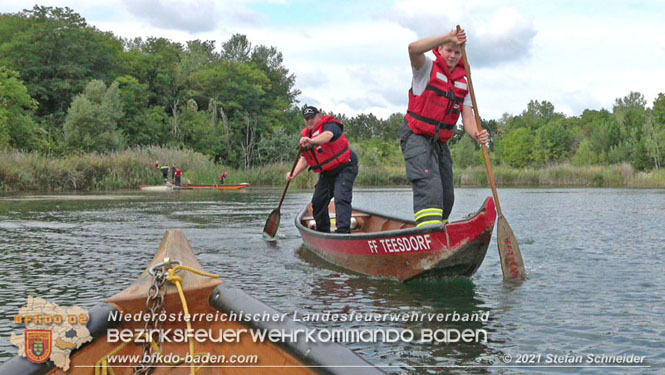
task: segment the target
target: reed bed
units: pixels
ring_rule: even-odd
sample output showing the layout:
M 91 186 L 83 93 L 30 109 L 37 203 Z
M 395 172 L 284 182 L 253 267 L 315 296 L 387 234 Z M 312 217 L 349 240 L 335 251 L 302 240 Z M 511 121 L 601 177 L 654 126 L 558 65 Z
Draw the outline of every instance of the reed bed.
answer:
M 36 153 L 13 151 L 0 152 L 0 191 L 10 192 L 33 191 L 55 192 L 68 191 L 97 191 L 127 189 L 135 189 L 141 184 L 162 184 L 161 173 L 153 167 L 157 160 L 162 165 L 176 165 L 183 170 L 183 183 L 206 184 L 217 184 L 221 173 L 229 172 L 225 184 L 249 183 L 254 186 L 284 186 L 286 173 L 291 169 L 293 163 L 278 163 L 245 170 L 238 170 L 216 163 L 203 154 L 188 150 L 151 146 L 104 154 L 95 153 L 53 157 Z M 505 165 L 494 166 L 493 170 L 498 187 L 614 187 L 665 188 L 665 170 L 636 171 L 627 163 L 605 166 L 592 166 L 576 167 L 566 163 L 539 168 L 512 168 Z M 383 186 L 408 185 L 403 162 L 392 161 L 374 166 L 364 165 L 361 160 L 356 186 Z M 472 166 L 462 169 L 455 169 L 455 186 L 489 186 L 485 166 Z M 313 188 L 319 176 L 311 172 L 305 172 L 290 184 L 296 188 Z

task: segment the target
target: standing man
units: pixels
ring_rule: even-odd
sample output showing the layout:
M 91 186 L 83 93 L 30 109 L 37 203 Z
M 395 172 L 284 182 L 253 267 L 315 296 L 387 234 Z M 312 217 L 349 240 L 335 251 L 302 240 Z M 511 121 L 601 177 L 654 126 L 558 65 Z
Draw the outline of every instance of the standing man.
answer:
M 167 165 L 165 165 L 160 167 L 160 172 L 161 170 L 164 181 L 165 184 L 169 182 L 168 178 L 169 174 L 170 167 Z
M 173 176 L 174 178 L 174 182 L 176 186 L 181 186 L 181 182 L 182 170 L 175 165 L 174 166 L 175 171 Z
M 303 149 L 302 156 L 294 169 L 293 174 L 287 173 L 286 178 L 289 181 L 293 179 L 308 167 L 315 172 L 321 173 L 312 198 L 313 215 L 316 223 L 316 230 L 322 232 L 330 232 L 330 222 L 328 208 L 331 198 L 335 197 L 336 223 L 336 233 L 351 233 L 350 224 L 352 212 L 351 202 L 353 184 L 358 173 L 358 161 L 357 157 L 350 147 L 347 139 L 343 132 L 343 124 L 330 115 L 323 116 L 317 108 L 308 105 L 303 111 L 304 121 L 306 125 L 299 143 Z
M 413 76 L 412 85 L 410 90 L 407 114 L 401 128 L 401 146 L 405 160 L 407 175 L 413 189 L 413 206 L 417 227 L 433 224 L 438 225 L 447 223 L 454 203 L 453 171 L 451 154 L 447 142 L 451 138 L 460 114 L 465 131 L 479 143 L 486 143 L 490 140 L 487 130 L 478 132 L 469 93 L 460 45 L 466 41 L 465 30 L 461 30 L 412 42 L 408 47 Z M 432 49 L 436 59 L 432 60 L 424 54 Z

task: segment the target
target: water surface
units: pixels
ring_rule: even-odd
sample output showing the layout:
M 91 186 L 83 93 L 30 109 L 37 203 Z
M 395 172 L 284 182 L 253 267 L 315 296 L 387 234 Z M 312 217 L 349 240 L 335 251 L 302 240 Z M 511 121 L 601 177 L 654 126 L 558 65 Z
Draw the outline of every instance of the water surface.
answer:
M 368 361 L 394 374 L 557 374 L 665 374 L 665 261 L 663 241 L 665 190 L 584 189 L 500 189 L 501 206 L 520 243 L 530 279 L 521 285 L 502 283 L 495 233 L 484 263 L 473 277 L 401 283 L 349 274 L 318 259 L 305 249 L 292 221 L 311 196 L 311 191 L 290 191 L 281 210 L 282 218 L 277 241 L 269 244 L 260 237 L 266 218 L 278 203 L 282 189 L 250 189 L 234 192 L 123 193 L 74 195 L 0 196 L 0 258 L 3 268 L 0 289 L 0 363 L 17 352 L 9 342 L 9 335 L 22 329 L 11 320 L 30 294 L 67 306 L 77 304 L 87 309 L 127 287 L 151 260 L 166 229 L 182 228 L 203 266 L 280 311 L 288 313 L 442 313 L 489 312 L 489 320 L 478 322 L 313 322 L 308 325 L 321 328 L 351 328 L 406 329 L 419 333 L 427 329 L 452 328 L 486 330 L 488 342 L 458 343 L 349 343 L 349 347 Z M 400 216 L 411 217 L 411 189 L 356 189 L 353 204 Z M 544 362 L 548 358 L 572 358 L 590 355 L 645 355 L 644 367 L 617 367 L 553 365 Z M 490 192 L 486 189 L 457 189 L 452 221 L 475 211 Z M 524 366 L 515 362 L 523 354 L 540 355 L 540 363 Z

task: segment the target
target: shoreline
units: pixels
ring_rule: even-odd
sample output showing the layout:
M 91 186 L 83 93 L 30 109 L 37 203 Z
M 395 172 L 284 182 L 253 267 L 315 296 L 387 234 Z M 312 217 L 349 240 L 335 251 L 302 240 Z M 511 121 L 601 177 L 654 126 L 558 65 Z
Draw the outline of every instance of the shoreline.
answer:
M 8 193 L 31 192 L 43 193 L 60 192 L 92 192 L 134 190 L 140 185 L 162 185 L 161 173 L 154 168 L 155 160 L 167 160 L 177 164 L 183 171 L 182 183 L 217 184 L 220 173 L 229 172 L 226 184 L 250 183 L 250 187 L 283 187 L 285 183 L 284 177 L 291 167 L 291 162 L 277 163 L 240 170 L 216 163 L 204 155 L 188 150 L 178 150 L 151 146 L 107 154 L 91 153 L 54 158 L 34 153 L 7 151 L 0 153 L 0 192 Z M 503 164 L 491 166 L 498 188 L 665 188 L 665 169 L 656 169 L 649 171 L 637 171 L 628 163 L 609 165 L 575 166 L 567 163 L 541 167 L 515 168 Z M 361 163 L 354 187 L 410 186 L 407 180 L 403 160 L 392 162 L 381 160 L 375 165 Z M 456 187 L 489 187 L 486 168 L 482 165 L 454 169 L 454 183 Z M 318 178 L 316 173 L 304 173 L 291 183 L 292 188 L 310 189 L 315 185 Z

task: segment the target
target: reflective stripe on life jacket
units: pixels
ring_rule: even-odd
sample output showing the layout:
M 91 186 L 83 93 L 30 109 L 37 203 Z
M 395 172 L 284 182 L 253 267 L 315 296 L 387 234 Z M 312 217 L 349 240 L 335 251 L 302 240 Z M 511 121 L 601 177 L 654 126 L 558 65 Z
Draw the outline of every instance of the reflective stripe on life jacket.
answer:
M 303 155 L 311 170 L 317 173 L 331 171 L 350 161 L 352 152 L 348 140 L 343 133 L 337 140 L 319 145 L 315 145 L 304 150 Z M 335 120 L 333 116 L 323 116 L 317 125 L 312 129 L 305 128 L 301 134 L 305 137 L 314 138 L 323 132 L 324 125 L 331 122 L 338 124 L 343 131 L 343 125 L 340 121 Z
M 409 103 L 406 118 L 413 133 L 433 137 L 438 127 L 439 131 L 439 141 L 446 142 L 451 138 L 458 119 L 462 111 L 464 99 L 469 92 L 462 58 L 451 73 L 436 47 L 433 51 L 437 58 L 433 63 L 429 82 L 424 91 L 421 95 L 414 95 L 412 89 L 409 92 Z

